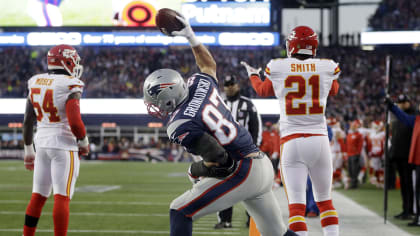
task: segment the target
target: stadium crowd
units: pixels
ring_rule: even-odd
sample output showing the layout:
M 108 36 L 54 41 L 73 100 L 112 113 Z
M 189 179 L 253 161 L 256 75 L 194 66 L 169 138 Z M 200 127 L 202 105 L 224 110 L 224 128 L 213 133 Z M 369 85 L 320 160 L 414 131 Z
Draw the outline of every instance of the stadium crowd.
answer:
M 345 121 L 357 119 L 355 118 L 371 120 L 379 119 L 383 113 L 384 108 L 381 102 L 384 93 L 385 57 L 388 53 L 393 53 L 393 82 L 392 95 L 403 93 L 409 95 L 414 102 L 420 101 L 419 85 L 420 81 L 420 56 L 416 51 L 397 48 L 393 49 L 380 49 L 373 51 L 364 51 L 356 47 L 328 47 L 319 49 L 319 56 L 333 59 L 339 63 L 342 71 L 340 82 L 340 95 L 329 100 L 328 116 L 333 116 Z M 87 98 L 142 98 L 142 88 L 145 77 L 151 72 L 158 68 L 172 68 L 182 72 L 185 77 L 197 72 L 197 70 L 192 53 L 187 52 L 188 48 L 130 47 L 103 48 L 97 47 L 85 47 L 79 49 L 82 57 L 84 68 L 83 80 L 86 84 L 83 96 Z M 21 98 L 27 96 L 26 81 L 32 75 L 46 70 L 46 63 L 44 58 L 47 48 L 25 48 L 12 47 L 8 48 L 0 48 L 1 52 L 5 55 L 0 63 L 0 98 Z M 250 64 L 264 68 L 266 63 L 272 58 L 285 57 L 285 52 L 279 48 L 236 48 L 212 47 L 211 50 L 218 64 L 218 78 L 223 81 L 225 76 L 234 74 L 242 78 L 240 86 L 242 95 L 249 97 L 257 97 L 246 77 L 246 70 L 238 63 L 243 59 Z
M 404 0 L 383 0 L 375 12 L 371 17 L 369 21 L 369 26 L 374 30 L 416 30 L 420 29 L 420 1 Z

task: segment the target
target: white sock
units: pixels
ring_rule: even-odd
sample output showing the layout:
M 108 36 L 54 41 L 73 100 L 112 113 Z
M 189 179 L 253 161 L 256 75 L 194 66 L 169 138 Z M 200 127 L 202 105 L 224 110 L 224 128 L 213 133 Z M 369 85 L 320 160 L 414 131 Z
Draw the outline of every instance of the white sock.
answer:
M 323 235 L 326 236 L 338 236 L 339 234 L 339 226 L 337 225 L 328 225 L 330 226 L 323 227 Z

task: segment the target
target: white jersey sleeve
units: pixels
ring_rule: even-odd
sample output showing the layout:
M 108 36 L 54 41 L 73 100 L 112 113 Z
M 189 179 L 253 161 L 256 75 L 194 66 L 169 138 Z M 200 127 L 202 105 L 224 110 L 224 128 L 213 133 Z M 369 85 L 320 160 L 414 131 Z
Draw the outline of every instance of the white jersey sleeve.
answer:
M 270 61 L 266 68 L 266 72 L 272 82 L 276 97 L 279 99 L 280 111 L 280 131 L 283 137 L 289 135 L 298 133 L 319 134 L 327 135 L 327 131 L 325 115 L 327 100 L 333 81 L 338 78 L 340 71 L 338 64 L 331 60 L 325 59 L 312 59 L 300 60 L 293 58 L 287 58 L 285 59 L 275 59 Z
M 70 76 L 51 74 L 40 74 L 32 77 L 28 82 L 29 96 L 35 111 L 37 118 L 37 131 L 35 137 L 35 145 L 39 147 L 52 148 L 77 151 L 78 150 L 76 138 L 72 133 L 68 121 L 66 111 L 66 103 L 70 94 L 79 92 L 83 92 L 84 83 L 78 79 Z

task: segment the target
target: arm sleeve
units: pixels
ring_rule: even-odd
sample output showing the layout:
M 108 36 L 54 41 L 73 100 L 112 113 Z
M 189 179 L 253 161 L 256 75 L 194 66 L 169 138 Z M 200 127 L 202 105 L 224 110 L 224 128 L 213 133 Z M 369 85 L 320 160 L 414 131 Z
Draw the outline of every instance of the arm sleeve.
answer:
M 81 118 L 80 109 L 79 99 L 69 99 L 66 104 L 66 112 L 68 121 L 72 132 L 76 137 L 78 139 L 82 139 L 86 136 L 86 132 L 84 124 Z
M 249 102 L 249 117 L 248 130 L 252 137 L 254 144 L 257 144 L 255 145 L 259 146 L 261 142 L 262 125 L 261 127 L 261 119 L 254 104 L 251 102 Z
M 260 77 L 256 75 L 252 75 L 250 78 L 250 79 L 252 86 L 256 92 L 259 96 L 264 97 L 275 96 L 275 95 L 273 87 L 271 80 L 268 79 L 270 78 L 267 78 L 263 81 L 261 81 Z
M 333 80 L 333 81 L 329 94 L 329 96 L 334 96 L 338 94 L 339 86 L 339 84 L 337 80 Z
M 392 105 L 390 108 L 391 111 L 397 118 L 399 120 L 407 126 L 411 127 L 412 128 L 414 127 L 416 116 L 414 115 L 409 115 L 404 112 L 399 108 L 395 105 Z

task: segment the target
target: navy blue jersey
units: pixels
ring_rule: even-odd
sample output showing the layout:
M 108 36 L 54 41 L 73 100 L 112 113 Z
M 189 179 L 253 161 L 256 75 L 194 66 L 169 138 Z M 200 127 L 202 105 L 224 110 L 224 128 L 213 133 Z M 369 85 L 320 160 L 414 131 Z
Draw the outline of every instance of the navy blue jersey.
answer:
M 252 138 L 248 131 L 234 120 L 229 109 L 218 94 L 218 88 L 217 81 L 209 75 L 202 73 L 192 75 L 188 80 L 189 94 L 187 101 L 174 111 L 169 119 L 167 132 L 171 142 L 177 143 L 182 145 L 190 152 L 194 154 L 191 149 L 193 148 L 194 142 L 206 132 L 214 137 L 225 149 L 234 160 L 239 160 L 248 154 L 253 152 L 257 152 L 258 148 L 254 144 Z

